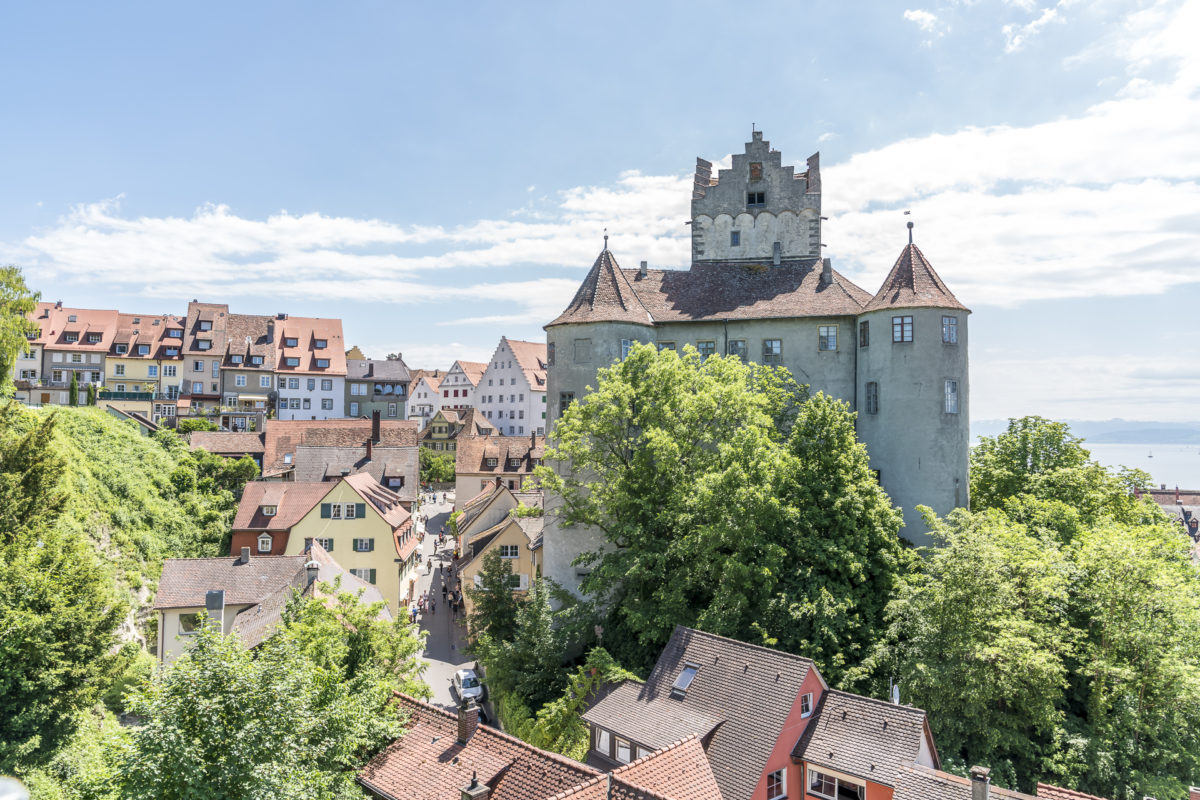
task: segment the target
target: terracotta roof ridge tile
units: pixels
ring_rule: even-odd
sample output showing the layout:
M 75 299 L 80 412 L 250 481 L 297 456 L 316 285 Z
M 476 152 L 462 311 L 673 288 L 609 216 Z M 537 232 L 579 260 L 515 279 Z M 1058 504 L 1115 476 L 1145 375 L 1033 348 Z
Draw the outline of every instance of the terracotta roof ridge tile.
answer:
M 677 624 L 675 631 L 677 632 L 681 630 L 706 637 L 737 645 L 741 647 L 751 649 L 805 663 L 811 668 L 815 668 L 815 662 L 808 658 L 765 646 L 742 641 L 728 637 Z

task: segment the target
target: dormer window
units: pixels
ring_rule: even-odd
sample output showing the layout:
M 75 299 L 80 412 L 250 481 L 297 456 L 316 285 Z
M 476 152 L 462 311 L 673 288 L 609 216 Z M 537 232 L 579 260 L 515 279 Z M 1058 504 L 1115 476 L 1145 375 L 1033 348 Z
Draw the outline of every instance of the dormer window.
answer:
M 243 364 L 243 356 L 238 354 L 234 354 L 230 356 L 231 364 Z
M 699 670 L 699 665 L 693 664 L 686 664 L 672 685 L 671 692 L 672 696 L 681 699 L 685 697 L 688 689 L 693 681 Z
M 166 334 L 168 338 L 182 338 L 183 334 L 182 329 L 169 329 Z
M 498 462 L 498 458 L 487 458 L 485 461 L 487 467 L 491 467 L 493 468 L 497 466 Z
M 166 348 L 166 355 L 173 357 L 179 355 L 179 348 Z
M 300 362 L 299 358 L 295 357 L 290 357 L 285 359 L 285 365 L 289 367 L 298 367 Z
M 285 347 L 298 347 L 298 339 L 294 337 L 285 337 Z
M 125 344 L 115 344 L 115 354 L 120 355 L 126 354 L 128 350 L 128 346 Z
M 74 343 L 78 341 L 78 333 L 70 332 L 64 334 L 64 341 L 67 343 Z
M 263 357 L 255 355 L 256 356 L 251 356 L 251 365 L 262 365 L 263 361 Z
M 316 366 L 319 368 L 328 368 L 330 364 L 330 359 L 316 359 Z
M 68 322 L 71 323 L 76 323 L 77 321 L 77 315 L 72 314 L 68 316 Z
M 264 534 L 265 535 L 259 536 L 257 541 L 259 553 L 269 553 L 272 548 L 272 537 Z
M 103 337 L 100 333 L 88 333 L 87 336 L 87 342 L 92 344 L 99 343 Z
M 325 349 L 327 346 L 327 340 L 323 339 L 316 339 L 314 343 L 315 349 Z
M 26 333 L 26 338 L 31 341 L 36 340 L 41 335 L 40 329 L 36 331 L 31 331 Z
M 197 349 L 202 351 L 206 351 L 211 349 L 212 344 L 211 340 L 205 339 L 197 339 L 196 342 Z
M 212 331 L 212 321 L 208 320 L 199 320 L 199 331 Z
M 275 516 L 277 512 L 277 505 L 261 505 L 261 511 L 263 516 Z
M 508 465 L 510 469 L 515 469 L 519 468 L 520 462 L 520 458 L 509 458 L 508 461 Z
M 144 356 L 149 354 L 150 350 L 149 345 L 138 345 L 138 351 L 137 349 L 138 354 Z
M 293 459 L 293 453 L 286 453 L 284 456 L 284 464 L 291 464 Z
M 804 718 L 811 716 L 813 709 L 813 697 L 812 693 L 806 693 L 801 696 L 800 701 L 801 716 Z

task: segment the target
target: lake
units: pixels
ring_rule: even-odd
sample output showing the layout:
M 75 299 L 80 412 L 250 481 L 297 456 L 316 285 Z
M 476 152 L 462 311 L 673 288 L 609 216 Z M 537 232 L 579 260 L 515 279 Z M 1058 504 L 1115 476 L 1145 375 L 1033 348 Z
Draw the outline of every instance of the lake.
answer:
M 1097 444 L 1085 442 L 1084 446 L 1091 451 L 1093 459 L 1108 467 L 1125 466 L 1144 470 L 1152 476 L 1155 485 L 1165 484 L 1170 489 L 1177 485 L 1182 489 L 1200 490 L 1200 445 L 1132 444 Z

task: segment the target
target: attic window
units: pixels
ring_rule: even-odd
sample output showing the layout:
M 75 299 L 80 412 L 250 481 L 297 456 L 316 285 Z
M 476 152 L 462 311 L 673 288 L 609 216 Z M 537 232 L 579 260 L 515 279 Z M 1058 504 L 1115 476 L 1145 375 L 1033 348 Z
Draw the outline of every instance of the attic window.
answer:
M 319 368 L 328 368 L 330 364 L 330 359 L 316 359 L 316 366 Z
M 316 339 L 314 343 L 315 349 L 325 349 L 327 346 L 327 340 L 323 339 Z
M 272 547 L 272 538 L 268 535 L 262 535 L 257 539 L 258 551 L 260 553 L 269 553 Z
M 196 339 L 196 348 L 202 351 L 206 351 L 211 349 L 212 344 L 211 340 L 205 339 Z
M 243 363 L 243 356 L 241 355 L 235 354 L 230 356 L 231 363 L 235 364 L 239 364 Z
M 69 323 L 73 323 L 77 322 L 77 315 L 69 315 L 68 317 L 68 321 Z
M 263 362 L 263 357 L 256 355 L 251 357 L 251 363 L 254 365 L 261 365 Z
M 199 320 L 199 331 L 212 331 L 212 321 L 208 320 Z
M 74 343 L 78 341 L 78 333 L 65 333 L 64 336 L 64 341 L 67 343 Z
M 263 516 L 275 516 L 277 512 L 277 505 L 262 505 L 261 509 Z
M 129 347 L 125 344 L 116 344 L 115 347 L 115 354 L 120 355 L 127 353 Z
M 292 464 L 293 455 L 292 453 L 286 453 L 283 460 L 285 464 Z
M 99 343 L 103 336 L 99 333 L 87 333 L 87 339 L 88 343 Z
M 806 718 L 810 716 L 813 710 L 812 705 L 813 696 L 812 693 L 806 693 L 801 696 L 800 701 L 801 714 L 802 718 Z
M 285 359 L 285 365 L 289 367 L 299 367 L 299 358 L 294 357 L 290 357 Z
M 508 464 L 509 468 L 515 469 L 519 467 L 520 463 L 520 458 L 508 458 Z
M 485 462 L 487 467 L 496 467 L 498 463 L 498 458 L 487 458 Z
M 286 337 L 285 340 L 285 347 L 298 347 L 298 339 L 293 337 Z
M 765 192 L 758 191 L 760 192 L 747 192 L 747 206 L 754 207 L 765 205 Z
M 672 696 L 679 698 L 685 697 L 687 690 L 698 672 L 699 666 L 694 664 L 686 664 L 673 684 L 671 691 Z
M 150 350 L 149 345 L 138 345 L 138 355 L 148 355 Z
M 167 331 L 167 336 L 170 338 L 182 338 L 184 332 L 180 329 L 171 329 Z

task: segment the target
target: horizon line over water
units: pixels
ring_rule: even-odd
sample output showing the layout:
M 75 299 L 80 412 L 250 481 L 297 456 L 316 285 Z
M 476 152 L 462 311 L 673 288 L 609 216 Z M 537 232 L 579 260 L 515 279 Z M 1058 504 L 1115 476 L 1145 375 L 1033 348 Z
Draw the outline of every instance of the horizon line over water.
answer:
M 1094 460 L 1107 467 L 1129 467 L 1143 470 L 1151 475 L 1155 486 L 1178 487 L 1184 490 L 1200 490 L 1200 444 L 1094 444 L 1085 442 L 1084 447 L 1090 451 Z

